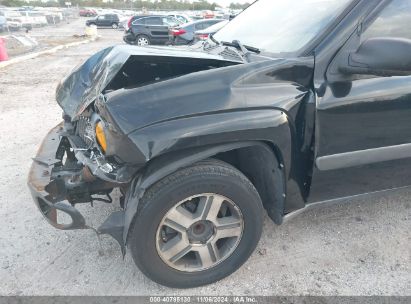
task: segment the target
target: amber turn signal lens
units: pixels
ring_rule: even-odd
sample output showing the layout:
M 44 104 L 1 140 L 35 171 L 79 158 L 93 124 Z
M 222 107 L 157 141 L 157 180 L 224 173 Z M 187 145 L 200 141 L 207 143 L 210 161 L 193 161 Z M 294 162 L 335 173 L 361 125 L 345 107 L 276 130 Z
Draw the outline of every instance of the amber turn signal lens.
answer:
M 103 124 L 100 122 L 98 122 L 95 129 L 96 133 L 96 138 L 98 143 L 103 151 L 104 152 L 106 152 L 107 147 L 107 143 L 105 135 L 104 130 Z

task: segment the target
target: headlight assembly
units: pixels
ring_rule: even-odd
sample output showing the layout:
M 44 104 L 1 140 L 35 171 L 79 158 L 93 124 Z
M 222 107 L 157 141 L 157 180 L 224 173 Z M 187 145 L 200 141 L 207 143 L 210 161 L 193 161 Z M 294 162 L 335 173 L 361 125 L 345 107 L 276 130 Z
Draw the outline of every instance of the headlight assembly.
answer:
M 100 121 L 98 121 L 95 127 L 95 133 L 97 142 L 104 153 L 106 152 L 107 148 L 107 142 L 106 137 L 104 131 L 104 124 Z

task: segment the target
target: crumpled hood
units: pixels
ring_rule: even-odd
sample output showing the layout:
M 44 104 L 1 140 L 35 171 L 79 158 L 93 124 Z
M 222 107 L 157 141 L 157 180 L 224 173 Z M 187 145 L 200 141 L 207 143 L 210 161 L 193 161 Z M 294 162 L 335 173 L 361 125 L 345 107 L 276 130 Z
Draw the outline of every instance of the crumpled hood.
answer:
M 125 134 L 147 127 L 179 119 L 181 123 L 192 118 L 221 113 L 262 109 L 281 109 L 288 111 L 307 94 L 312 75 L 314 61 L 311 57 L 302 59 L 277 59 L 230 66 L 193 73 L 138 88 L 120 89 L 105 95 L 105 101 L 100 101 L 96 104 L 104 118 L 112 122 Z
M 119 45 L 107 48 L 95 54 L 88 59 L 81 65 L 77 67 L 65 78 L 59 84 L 56 91 L 56 99 L 58 103 L 63 109 L 65 114 L 69 115 L 73 120 L 87 108 L 107 87 L 121 70 L 125 64 L 131 57 L 146 56 L 155 56 L 167 58 L 188 58 L 202 60 L 213 60 L 229 62 L 240 62 L 240 60 L 226 59 L 219 55 L 205 52 L 200 49 L 189 47 L 184 48 L 180 47 L 140 47 L 125 45 Z

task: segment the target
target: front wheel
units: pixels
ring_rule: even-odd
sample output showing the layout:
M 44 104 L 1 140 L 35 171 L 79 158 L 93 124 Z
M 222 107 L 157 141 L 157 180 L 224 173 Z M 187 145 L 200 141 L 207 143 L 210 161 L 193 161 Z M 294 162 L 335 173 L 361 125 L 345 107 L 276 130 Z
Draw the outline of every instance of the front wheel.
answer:
M 169 287 L 188 288 L 208 284 L 224 278 L 239 268 L 248 258 L 254 250 L 260 238 L 262 227 L 262 203 L 256 190 L 249 180 L 235 168 L 221 161 L 209 160 L 180 170 L 158 182 L 147 191 L 139 204 L 139 210 L 129 230 L 128 242 L 134 261 L 141 271 L 154 281 Z
M 117 23 L 113 23 L 111 27 L 114 29 L 117 29 L 118 28 L 118 24 Z

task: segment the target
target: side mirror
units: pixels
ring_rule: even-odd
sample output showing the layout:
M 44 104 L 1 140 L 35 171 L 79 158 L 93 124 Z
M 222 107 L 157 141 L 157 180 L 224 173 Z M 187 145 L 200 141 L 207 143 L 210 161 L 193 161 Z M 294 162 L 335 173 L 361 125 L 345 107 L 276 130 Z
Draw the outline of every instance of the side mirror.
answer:
M 411 75 L 411 39 L 393 38 L 372 38 L 363 42 L 357 51 L 349 54 L 348 60 L 348 64 L 339 68 L 342 73 L 349 74 L 375 75 L 378 76 L 400 76 Z

